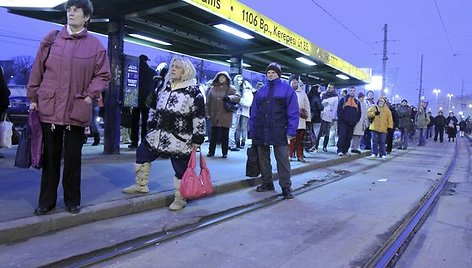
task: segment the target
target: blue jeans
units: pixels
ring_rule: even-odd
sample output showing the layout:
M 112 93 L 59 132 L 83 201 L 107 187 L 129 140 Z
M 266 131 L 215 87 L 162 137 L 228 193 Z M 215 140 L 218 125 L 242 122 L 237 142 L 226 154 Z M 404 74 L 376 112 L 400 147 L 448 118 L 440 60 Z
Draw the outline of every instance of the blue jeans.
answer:
M 426 128 L 418 128 L 419 132 L 419 144 L 417 145 L 421 146 L 425 146 L 426 144 Z
M 386 139 L 387 133 L 381 133 L 376 131 L 372 131 L 371 129 L 372 142 L 372 146 L 371 150 L 372 154 L 373 154 L 380 157 L 386 155 Z

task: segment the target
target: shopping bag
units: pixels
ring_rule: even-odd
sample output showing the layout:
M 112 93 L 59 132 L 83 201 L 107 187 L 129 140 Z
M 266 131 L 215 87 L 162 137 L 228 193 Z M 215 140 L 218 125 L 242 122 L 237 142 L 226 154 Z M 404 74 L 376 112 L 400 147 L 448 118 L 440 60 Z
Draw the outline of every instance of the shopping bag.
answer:
M 258 158 L 257 147 L 253 146 L 247 149 L 247 153 L 246 170 L 246 176 L 251 177 L 257 177 L 261 173 L 260 170 L 259 162 Z
M 11 122 L 7 121 L 7 114 L 3 113 L 0 119 L 0 148 L 11 148 L 12 146 L 12 137 L 13 133 L 12 129 L 13 125 Z
M 200 175 L 196 175 L 196 152 L 197 151 L 193 150 L 190 157 L 189 161 L 188 166 L 182 178 L 180 188 L 180 192 L 182 196 L 186 199 L 195 199 L 212 194 L 213 192 L 213 187 L 211 182 L 211 178 L 209 170 L 205 162 L 203 155 L 200 152 Z
M 17 149 L 14 166 L 20 168 L 29 168 L 31 165 L 31 152 L 30 148 L 31 142 L 31 130 L 28 124 L 25 124 L 25 126 L 22 131 Z
M 43 136 L 41 124 L 39 116 L 37 110 L 31 110 L 29 114 L 28 120 L 28 124 L 31 130 L 31 141 L 30 145 L 31 157 L 31 165 L 35 168 L 40 169 L 42 166 L 42 160 L 43 140 Z

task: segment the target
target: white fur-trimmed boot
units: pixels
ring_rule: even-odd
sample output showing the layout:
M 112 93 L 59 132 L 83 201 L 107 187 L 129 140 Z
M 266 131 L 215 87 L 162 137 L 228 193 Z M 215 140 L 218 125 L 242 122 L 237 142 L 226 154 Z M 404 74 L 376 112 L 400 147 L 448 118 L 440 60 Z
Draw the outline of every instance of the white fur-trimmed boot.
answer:
M 180 188 L 181 180 L 177 179 L 177 177 L 174 177 L 174 181 L 175 195 L 174 201 L 172 203 L 169 207 L 169 210 L 174 211 L 180 210 L 184 208 L 186 205 L 186 201 L 182 196 L 180 192 Z
M 144 193 L 148 193 L 149 191 L 148 185 L 150 168 L 152 163 L 146 162 L 142 164 L 135 163 L 135 174 L 136 172 L 135 180 L 135 184 L 123 189 L 122 190 L 123 193 L 132 194 Z

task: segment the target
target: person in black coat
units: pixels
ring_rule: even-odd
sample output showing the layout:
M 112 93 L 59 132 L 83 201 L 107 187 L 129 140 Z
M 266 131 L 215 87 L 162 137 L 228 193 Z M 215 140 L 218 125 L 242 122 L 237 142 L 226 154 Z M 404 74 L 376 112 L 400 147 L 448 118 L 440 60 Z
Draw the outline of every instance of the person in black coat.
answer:
M 4 72 L 3 67 L 0 67 L 0 116 L 2 116 L 8 110 L 9 104 L 9 97 L 11 93 L 7 85 L 6 80 L 4 76 Z M 1 153 L 0 155 L 0 159 L 4 157 Z
M 434 121 L 434 117 L 433 117 L 431 112 L 428 112 L 427 115 L 428 115 L 430 119 L 430 123 L 427 125 L 426 138 L 429 139 L 433 137 L 433 131 Z
M 443 142 L 443 138 L 446 124 L 447 124 L 447 120 L 446 117 L 444 117 L 442 110 L 438 111 L 438 115 L 432 120 L 434 123 L 435 134 L 434 137 L 434 141 L 437 142 L 439 135 L 439 139 L 441 143 Z
M 6 80 L 4 76 L 4 72 L 3 67 L 0 67 L 1 71 L 0 69 L 0 115 L 6 112 L 9 106 L 9 97 L 11 93 L 7 85 Z
M 149 109 L 146 105 L 146 101 L 148 97 L 153 90 L 154 82 L 153 78 L 156 76 L 156 72 L 148 66 L 147 62 L 150 59 L 145 55 L 140 55 L 139 58 L 140 65 L 139 68 L 139 84 L 138 103 L 138 107 L 134 107 L 131 111 L 132 115 L 131 136 L 131 144 L 127 147 L 133 149 L 137 148 L 140 135 L 142 142 L 145 138 L 147 133 L 147 123 L 148 119 Z M 141 129 L 141 133 L 139 133 L 139 126 L 141 125 Z M 142 123 L 140 125 L 140 118 Z
M 392 150 L 393 146 L 393 137 L 395 129 L 398 128 L 399 124 L 399 116 L 398 112 L 393 104 L 389 103 L 387 99 L 388 106 L 392 114 L 393 124 L 393 128 L 391 129 L 387 129 L 388 133 L 387 131 L 386 144 L 387 142 L 386 150 L 387 154 L 390 154 Z
M 457 127 L 458 121 L 457 117 L 455 117 L 453 112 L 451 111 L 450 110 L 449 115 L 446 119 L 447 121 L 447 129 L 448 139 L 449 143 L 452 139 L 452 142 L 454 142 L 456 137 L 457 131 Z
M 313 131 L 314 136 L 315 138 L 318 136 L 321 124 L 321 112 L 323 111 L 324 107 L 321 102 L 321 98 L 320 96 L 321 90 L 321 86 L 318 84 L 311 86 L 309 93 L 308 91 L 307 95 L 310 103 L 311 117 L 311 126 L 313 126 L 309 129 L 307 123 L 307 130 Z

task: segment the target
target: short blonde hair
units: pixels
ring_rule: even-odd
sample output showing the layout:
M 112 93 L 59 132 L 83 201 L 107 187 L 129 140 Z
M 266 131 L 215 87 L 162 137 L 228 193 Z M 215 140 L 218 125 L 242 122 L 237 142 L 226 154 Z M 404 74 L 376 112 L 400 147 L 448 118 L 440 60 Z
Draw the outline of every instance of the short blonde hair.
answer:
M 180 62 L 184 71 L 181 78 L 181 82 L 189 81 L 190 80 L 195 79 L 196 75 L 196 70 L 192 63 L 188 58 L 180 56 L 174 56 L 170 62 L 169 71 L 166 75 L 165 80 L 166 81 L 170 81 L 171 79 L 171 71 L 172 65 L 176 62 Z

